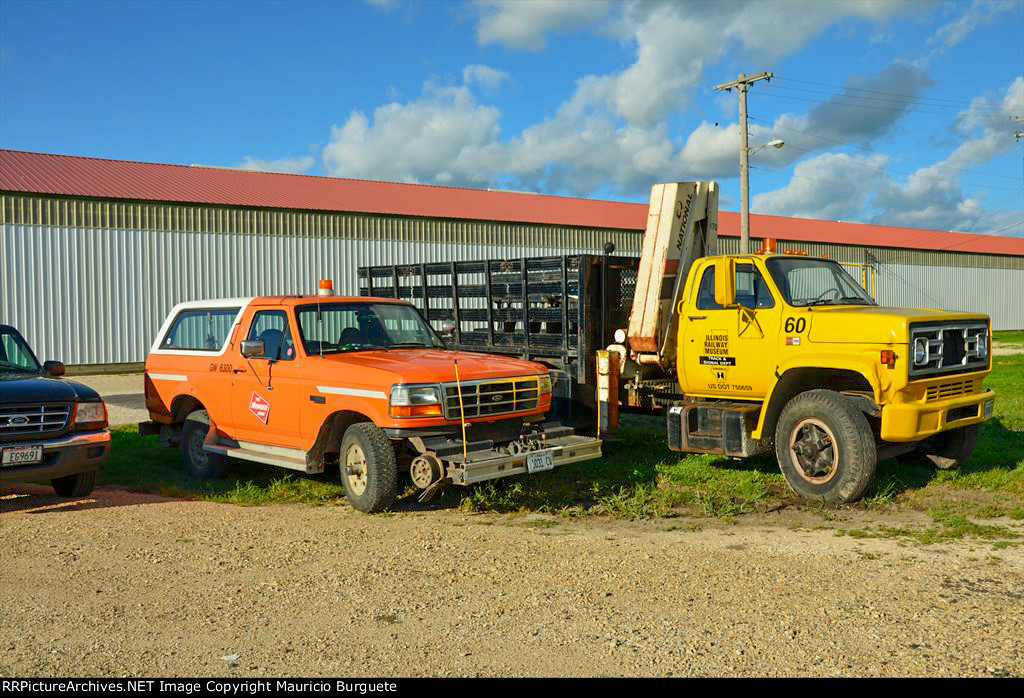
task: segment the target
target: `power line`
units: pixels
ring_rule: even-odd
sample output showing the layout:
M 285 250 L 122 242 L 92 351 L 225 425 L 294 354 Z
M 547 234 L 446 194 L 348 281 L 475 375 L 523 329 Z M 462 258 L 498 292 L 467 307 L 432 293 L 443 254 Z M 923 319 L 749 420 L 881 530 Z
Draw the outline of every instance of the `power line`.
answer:
M 772 89 L 779 90 L 786 90 L 810 94 L 818 94 L 851 99 L 875 101 L 906 105 L 908 106 L 918 104 L 922 106 L 950 109 L 956 109 L 958 114 L 967 111 L 978 110 L 997 111 L 1003 114 L 1007 113 L 1002 107 L 979 104 L 974 104 L 967 106 L 961 106 L 945 104 L 928 103 L 926 98 L 894 99 L 882 97 L 868 97 L 859 95 L 839 94 L 830 92 L 787 87 L 778 85 L 771 85 Z M 947 113 L 952 116 L 957 113 Z M 830 99 L 827 103 L 833 103 Z
M 1022 178 L 970 170 L 951 166 L 932 163 L 922 160 L 884 153 L 874 149 L 841 141 L 793 128 L 779 125 L 753 116 L 748 116 L 749 119 L 770 125 L 774 128 L 801 134 L 825 141 L 834 143 L 901 160 L 972 174 L 1016 181 L 1021 181 Z
M 848 86 L 842 86 L 803 80 L 781 76 L 776 76 L 776 80 L 782 80 L 791 82 L 795 82 L 852 91 L 880 94 L 897 97 L 915 98 L 915 96 L 902 93 L 895 93 Z M 946 98 L 924 98 L 934 101 L 944 101 L 972 106 L 974 102 L 961 100 L 954 100 Z
M 849 163 L 864 167 L 912 177 L 946 183 L 955 184 L 962 186 L 971 186 L 989 189 L 997 189 L 1002 190 L 1017 191 L 1018 187 L 1008 187 L 967 183 L 963 183 L 953 180 L 932 177 L 911 172 L 898 171 L 890 168 L 873 165 L 854 160 L 848 160 Z M 787 143 L 785 147 L 811 154 L 828 155 L 834 155 L 833 153 L 804 149 L 794 145 Z
M 805 98 L 786 95 L 774 94 L 770 91 L 767 91 L 763 94 L 775 98 L 793 100 L 854 108 L 869 109 L 889 111 L 904 113 L 911 113 L 930 114 L 946 116 L 956 116 L 948 112 L 931 111 L 916 109 L 888 107 L 840 102 L 829 100 L 824 100 Z M 1003 112 L 1000 114 L 989 114 L 989 116 L 1003 115 L 1010 116 L 1010 112 Z

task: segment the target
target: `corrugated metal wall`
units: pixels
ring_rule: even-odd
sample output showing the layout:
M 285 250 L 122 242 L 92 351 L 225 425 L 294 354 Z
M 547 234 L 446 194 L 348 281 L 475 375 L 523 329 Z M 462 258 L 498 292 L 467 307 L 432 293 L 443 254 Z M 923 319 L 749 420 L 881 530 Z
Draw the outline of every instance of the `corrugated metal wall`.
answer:
M 0 271 L 0 321 L 20 327 L 42 359 L 57 359 L 73 365 L 142 362 L 165 314 L 177 302 L 196 299 L 315 291 L 316 280 L 331 277 L 341 293 L 356 293 L 355 268 L 365 265 L 600 252 L 605 241 L 614 241 L 620 254 L 640 253 L 640 232 L 519 224 L 283 211 L 266 211 L 137 202 L 82 201 L 5 194 L 0 197 Z M 1024 329 L 1024 305 L 1016 301 L 1024 284 L 1024 257 L 887 249 L 825 244 L 789 243 L 779 240 L 779 250 L 795 247 L 844 262 L 859 263 L 871 260 L 877 270 L 877 298 L 881 304 L 982 311 L 991 315 L 995 329 Z M 718 252 L 737 252 L 738 239 L 721 238 Z

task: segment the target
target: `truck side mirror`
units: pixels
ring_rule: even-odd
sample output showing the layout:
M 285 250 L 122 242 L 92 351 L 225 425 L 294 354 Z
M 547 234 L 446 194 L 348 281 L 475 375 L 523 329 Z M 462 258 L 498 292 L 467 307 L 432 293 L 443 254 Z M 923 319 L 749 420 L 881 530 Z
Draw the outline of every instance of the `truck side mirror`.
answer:
M 56 361 L 45 361 L 42 368 L 44 372 L 54 377 L 60 377 L 65 375 L 65 366 L 62 362 Z
M 245 358 L 250 358 L 260 356 L 262 356 L 265 352 L 264 342 L 261 340 L 243 340 L 240 344 L 240 349 L 241 355 Z
M 715 298 L 715 302 L 722 307 L 727 307 L 735 305 L 736 288 L 735 284 L 736 268 L 735 260 L 731 258 L 723 258 L 715 260 L 715 288 L 714 292 Z

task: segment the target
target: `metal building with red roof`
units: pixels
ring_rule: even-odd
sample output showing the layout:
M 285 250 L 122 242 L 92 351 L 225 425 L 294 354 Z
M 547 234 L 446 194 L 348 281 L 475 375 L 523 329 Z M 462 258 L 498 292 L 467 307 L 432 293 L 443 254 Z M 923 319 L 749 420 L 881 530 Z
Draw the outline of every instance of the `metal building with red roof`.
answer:
M 102 159 L 0 150 L 0 216 L 4 273 L 0 320 L 20 326 L 44 355 L 75 364 L 138 363 L 167 308 L 182 300 L 309 291 L 318 278 L 333 278 L 338 288 L 354 291 L 357 265 L 599 252 L 610 239 L 621 254 L 638 254 L 648 208 L 641 204 L 509 192 Z M 995 329 L 1024 328 L 1024 240 L 1018 238 L 758 215 L 751 215 L 751 238 L 775 238 L 782 247 L 796 247 L 864 268 L 872 276 L 880 303 L 982 311 L 992 314 Z M 720 213 L 721 252 L 737 249 L 739 214 Z M 87 341 L 73 341 L 56 328 L 75 328 Z

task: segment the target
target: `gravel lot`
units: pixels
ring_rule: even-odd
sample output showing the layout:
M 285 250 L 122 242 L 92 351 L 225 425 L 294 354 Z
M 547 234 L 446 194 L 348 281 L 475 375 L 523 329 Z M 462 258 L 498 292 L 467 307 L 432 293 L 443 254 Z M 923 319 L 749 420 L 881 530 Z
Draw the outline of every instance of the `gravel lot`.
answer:
M 141 422 L 150 419 L 145 406 L 145 400 L 143 390 L 143 378 L 141 373 L 134 374 L 68 376 L 68 380 L 86 385 L 97 391 L 104 399 L 107 405 L 109 422 L 112 427 Z
M 0 605 L 6 610 L 0 649 L 0 676 L 361 675 L 601 675 L 1020 676 L 1024 670 L 1024 550 L 963 541 L 939 546 L 841 536 L 818 515 L 742 517 L 735 523 L 693 520 L 626 522 L 593 518 L 575 521 L 535 515 L 513 517 L 433 510 L 367 517 L 344 505 L 316 507 L 294 505 L 247 508 L 98 489 L 92 499 L 73 502 L 56 499 L 40 486 L 14 485 L 0 492 Z

